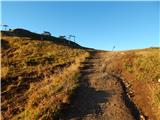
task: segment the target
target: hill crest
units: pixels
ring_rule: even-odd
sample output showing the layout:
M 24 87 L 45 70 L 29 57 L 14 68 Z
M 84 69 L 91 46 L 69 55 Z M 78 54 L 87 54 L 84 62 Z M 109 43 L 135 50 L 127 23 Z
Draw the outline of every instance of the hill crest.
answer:
M 57 44 L 67 45 L 67 46 L 79 48 L 83 47 L 78 44 L 72 41 L 65 38 L 56 37 L 54 36 L 41 34 L 35 33 L 25 29 L 20 28 L 16 28 L 16 29 L 6 31 L 2 30 L 1 31 L 1 36 L 18 37 L 26 37 L 32 40 L 41 40 L 45 41 L 44 40 L 48 41 L 52 41 Z

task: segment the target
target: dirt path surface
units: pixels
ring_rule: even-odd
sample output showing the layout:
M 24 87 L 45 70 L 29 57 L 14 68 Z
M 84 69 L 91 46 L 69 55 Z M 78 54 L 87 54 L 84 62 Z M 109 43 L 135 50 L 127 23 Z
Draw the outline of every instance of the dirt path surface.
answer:
M 121 79 L 107 72 L 107 65 L 110 64 L 115 57 L 121 57 L 115 52 L 98 52 L 94 51 L 91 55 L 91 58 L 87 59 L 82 65 L 80 69 L 81 77 L 80 75 L 79 81 L 81 85 L 82 86 L 78 89 L 76 94 L 71 104 L 65 114 L 63 119 L 68 120 L 139 120 L 139 113 L 135 106 L 134 105 L 130 100 L 127 95 L 126 89 Z

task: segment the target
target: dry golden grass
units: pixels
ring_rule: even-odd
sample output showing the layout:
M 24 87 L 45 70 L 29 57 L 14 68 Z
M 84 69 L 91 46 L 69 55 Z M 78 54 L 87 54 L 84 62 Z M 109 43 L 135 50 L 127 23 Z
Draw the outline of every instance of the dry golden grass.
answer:
M 134 82 L 139 81 L 143 81 L 144 87 L 144 91 L 148 92 L 148 95 L 140 97 L 147 100 L 149 101 L 148 105 L 152 107 L 148 108 L 149 109 L 151 109 L 152 113 L 149 112 L 150 111 L 145 110 L 143 110 L 148 112 L 146 112 L 149 116 L 149 114 L 152 114 L 152 119 L 158 120 L 160 119 L 159 115 L 160 117 L 160 83 L 158 81 L 160 78 L 160 49 L 156 48 L 151 48 L 153 49 L 147 49 L 140 51 L 135 52 L 135 56 L 136 54 L 137 56 L 134 60 L 132 70 L 133 68 L 133 73 L 136 77 Z M 147 108 L 142 108 L 145 109 Z M 137 87 L 139 87 L 138 85 Z
M 137 106 L 138 108 L 146 118 L 146 119 L 155 120 L 159 120 L 160 118 L 160 82 L 157 81 L 160 79 L 160 48 L 148 48 L 146 49 L 133 50 L 125 51 L 119 51 L 115 52 L 117 56 L 113 59 L 112 59 L 111 63 L 107 65 L 107 68 L 109 73 L 121 76 L 130 92 L 129 93 L 130 97 Z
M 79 75 L 79 71 L 80 61 L 82 62 L 87 55 L 87 54 L 80 57 L 77 57 L 74 63 L 69 67 L 65 69 L 60 73 L 56 75 L 50 76 L 50 78 L 47 78 L 41 82 L 37 83 L 39 84 L 33 83 L 30 88 L 30 89 L 27 94 L 28 94 L 29 98 L 28 102 L 25 108 L 26 108 L 24 112 L 14 118 L 17 119 L 23 119 L 24 117 L 27 119 L 53 119 L 59 112 L 63 104 L 68 104 L 71 96 L 76 88 L 78 87 L 78 83 L 77 79 Z
M 78 68 L 81 62 L 88 56 L 88 52 L 82 49 L 78 48 L 73 48 L 69 46 L 60 45 L 55 43 L 51 41 L 31 40 L 30 38 L 20 37 L 6 36 L 2 36 L 2 67 L 1 71 L 2 93 L 2 105 L 1 103 L 2 111 L 2 119 L 25 119 L 29 120 L 38 119 L 51 119 L 55 117 L 59 112 L 64 104 L 68 103 L 70 97 L 74 91 L 78 86 L 78 84 L 76 80 L 78 76 Z
M 160 78 L 160 48 L 147 48 L 149 49 L 133 50 L 124 52 L 124 53 L 120 58 L 115 60 L 115 62 L 116 64 L 111 66 L 111 71 L 121 74 L 126 81 L 127 82 L 129 83 L 131 87 L 129 88 L 133 93 L 132 98 L 135 103 L 142 112 L 148 119 L 155 120 L 159 120 L 160 118 L 160 84 L 158 81 Z

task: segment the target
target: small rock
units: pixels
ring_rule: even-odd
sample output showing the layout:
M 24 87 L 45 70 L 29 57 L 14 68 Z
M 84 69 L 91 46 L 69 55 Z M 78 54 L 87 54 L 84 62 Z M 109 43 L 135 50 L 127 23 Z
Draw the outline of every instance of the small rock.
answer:
M 142 115 L 140 115 L 140 120 L 146 120 L 144 116 Z

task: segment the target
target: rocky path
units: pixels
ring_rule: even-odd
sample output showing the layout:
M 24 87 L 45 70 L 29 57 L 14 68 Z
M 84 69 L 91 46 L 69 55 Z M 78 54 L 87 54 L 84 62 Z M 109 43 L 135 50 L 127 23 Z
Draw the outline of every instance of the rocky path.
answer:
M 79 81 L 81 85 L 82 86 L 78 89 L 76 94 L 68 110 L 66 111 L 63 119 L 68 120 L 139 120 L 139 113 L 135 106 L 134 105 L 130 100 L 127 95 L 125 86 L 124 85 L 120 78 L 114 76 L 108 73 L 107 72 L 107 64 L 111 63 L 113 58 L 118 56 L 117 55 L 117 54 L 113 52 L 92 52 L 92 56 L 83 63 L 80 69 L 81 77 L 80 75 Z

